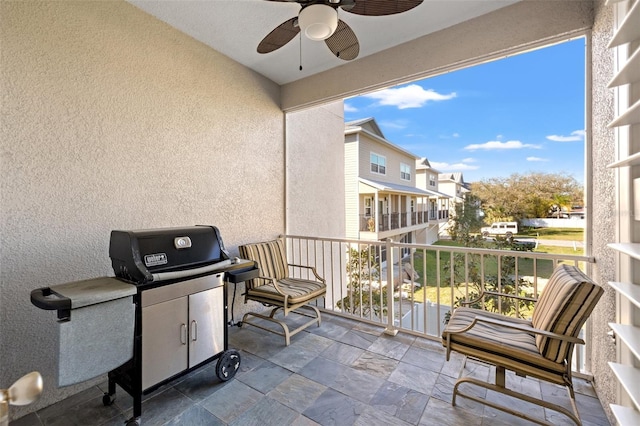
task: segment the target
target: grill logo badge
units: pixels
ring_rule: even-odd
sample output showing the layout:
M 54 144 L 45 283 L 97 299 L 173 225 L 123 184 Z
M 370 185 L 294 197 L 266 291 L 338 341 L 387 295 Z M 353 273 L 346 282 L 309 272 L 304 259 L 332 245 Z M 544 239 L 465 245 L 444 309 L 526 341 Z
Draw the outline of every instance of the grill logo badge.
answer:
M 153 254 L 145 255 L 144 260 L 146 266 L 149 267 L 154 266 L 163 265 L 168 263 L 168 261 L 166 253 L 155 253 L 157 254 Z

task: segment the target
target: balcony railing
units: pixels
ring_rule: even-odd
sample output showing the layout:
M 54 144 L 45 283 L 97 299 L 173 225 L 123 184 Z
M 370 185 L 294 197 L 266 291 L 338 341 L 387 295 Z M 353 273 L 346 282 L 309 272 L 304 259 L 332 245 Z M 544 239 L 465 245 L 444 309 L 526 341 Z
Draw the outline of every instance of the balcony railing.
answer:
M 392 230 L 428 223 L 429 220 L 437 220 L 438 216 L 438 212 L 428 212 L 391 213 L 378 215 L 378 232 L 382 232 Z M 360 215 L 360 225 L 359 230 L 362 232 L 375 232 L 375 220 L 373 216 L 365 215 Z M 448 218 L 448 210 L 447 213 L 446 218 Z
M 373 241 L 287 236 L 289 263 L 313 266 L 327 279 L 328 289 L 323 309 L 332 313 L 383 326 L 388 334 L 395 334 L 398 330 L 432 339 L 438 339 L 452 309 L 464 301 L 476 299 L 483 291 L 520 297 L 516 298 L 491 295 L 482 297 L 472 306 L 508 315 L 526 318 L 531 316 L 533 304 L 544 287 L 555 266 L 560 263 L 572 263 L 589 273 L 589 264 L 594 261 L 592 257 L 490 249 L 397 243 L 389 241 Z M 574 371 L 583 371 L 583 345 L 577 345 L 574 357 Z

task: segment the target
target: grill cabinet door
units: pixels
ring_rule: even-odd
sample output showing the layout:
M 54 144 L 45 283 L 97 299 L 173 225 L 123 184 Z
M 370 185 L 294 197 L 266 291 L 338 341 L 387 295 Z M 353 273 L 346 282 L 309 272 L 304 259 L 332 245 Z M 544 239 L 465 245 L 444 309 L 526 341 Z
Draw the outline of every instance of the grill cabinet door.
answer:
M 181 372 L 187 368 L 188 350 L 188 323 L 187 319 L 188 309 L 188 297 L 182 297 L 142 308 L 142 386 L 143 390 L 161 381 Z
M 224 347 L 224 291 L 222 286 L 209 290 L 200 292 L 189 296 L 189 368 L 198 364 L 223 351 Z

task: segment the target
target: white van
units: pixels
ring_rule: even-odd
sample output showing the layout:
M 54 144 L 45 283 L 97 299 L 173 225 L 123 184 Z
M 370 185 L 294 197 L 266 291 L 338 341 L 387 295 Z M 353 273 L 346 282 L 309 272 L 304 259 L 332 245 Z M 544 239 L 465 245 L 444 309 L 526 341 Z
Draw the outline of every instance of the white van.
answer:
M 485 237 L 492 235 L 505 235 L 506 237 L 510 237 L 518 233 L 518 222 L 495 222 L 489 227 L 481 227 L 481 235 Z

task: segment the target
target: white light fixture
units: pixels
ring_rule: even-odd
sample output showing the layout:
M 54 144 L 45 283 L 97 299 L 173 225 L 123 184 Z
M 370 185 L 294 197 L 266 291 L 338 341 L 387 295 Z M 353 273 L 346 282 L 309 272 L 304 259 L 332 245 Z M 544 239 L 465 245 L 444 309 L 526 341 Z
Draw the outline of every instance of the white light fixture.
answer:
M 337 10 L 330 6 L 325 4 L 313 4 L 302 9 L 299 14 L 298 21 L 300 28 L 308 39 L 317 41 L 324 40 L 330 37 L 336 30 L 338 22 L 338 15 Z

